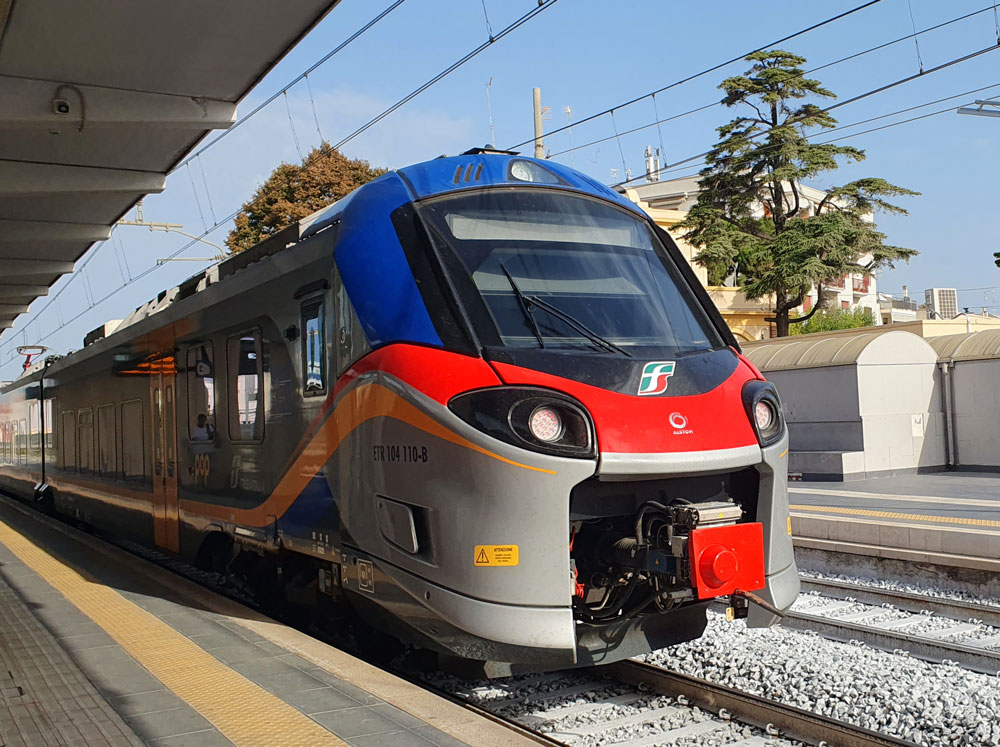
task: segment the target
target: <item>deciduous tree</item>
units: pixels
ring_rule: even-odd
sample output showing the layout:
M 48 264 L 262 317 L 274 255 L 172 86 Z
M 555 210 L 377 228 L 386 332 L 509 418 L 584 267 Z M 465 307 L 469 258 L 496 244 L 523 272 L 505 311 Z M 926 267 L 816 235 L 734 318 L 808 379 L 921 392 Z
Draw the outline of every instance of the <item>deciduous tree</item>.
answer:
M 866 153 L 854 147 L 810 142 L 819 133 L 836 125 L 836 120 L 818 104 L 800 101 L 807 98 L 834 99 L 834 94 L 803 73 L 804 58 L 778 49 L 753 53 L 745 59 L 752 64 L 745 75 L 725 79 L 719 87 L 724 91 L 723 105 L 740 108 L 740 116 L 717 129 L 721 140 L 709 151 L 701 177 L 699 198 L 681 227 L 687 229 L 686 239 L 701 249 L 694 261 L 708 268 L 710 277 L 725 277 L 736 267 L 746 297 L 752 300 L 774 295 L 777 336 L 789 335 L 789 324 L 805 322 L 820 308 L 819 304 L 807 315 L 791 320 L 790 312 L 802 304 L 810 289 L 852 273 L 869 275 L 915 255 L 915 250 L 890 245 L 872 221 L 876 211 L 906 215 L 905 210 L 888 202 L 886 198 L 919 194 L 875 177 L 864 178 L 826 190 L 826 195 L 811 211 L 802 191 L 803 182 L 837 169 L 841 161 L 862 161 Z
M 325 141 L 305 156 L 299 164 L 281 163 L 243 206 L 235 219 L 235 226 L 226 239 L 226 245 L 233 253 L 243 251 L 294 222 L 334 202 L 360 186 L 386 172 L 385 168 L 374 168 L 366 161 L 347 158 Z

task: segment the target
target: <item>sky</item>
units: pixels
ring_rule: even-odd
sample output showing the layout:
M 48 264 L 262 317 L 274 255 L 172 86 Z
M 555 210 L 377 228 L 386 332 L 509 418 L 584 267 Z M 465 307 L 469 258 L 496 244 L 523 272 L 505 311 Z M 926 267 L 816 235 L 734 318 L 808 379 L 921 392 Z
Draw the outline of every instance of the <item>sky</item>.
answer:
M 865 3 L 796 1 L 680 3 L 657 0 L 550 0 L 548 8 L 342 148 L 348 156 L 392 169 L 491 142 L 506 149 L 532 137 L 532 87 L 540 86 L 548 132 L 613 107 L 615 111 L 545 138 L 552 157 L 609 184 L 643 174 L 643 148 L 661 148 L 667 178 L 696 174 L 697 162 L 671 169 L 670 165 L 706 151 L 716 140 L 715 129 L 737 114 L 718 105 L 616 138 L 616 134 L 720 101 L 719 81 L 747 69 L 741 60 L 629 106 L 618 106 Z M 844 126 L 989 86 L 982 91 L 838 131 L 817 140 L 856 135 L 838 142 L 864 149 L 866 159 L 818 177 L 811 186 L 826 188 L 865 176 L 878 176 L 922 194 L 898 200 L 909 216 L 876 216 L 889 243 L 919 250 L 918 257 L 881 274 L 879 290 L 899 294 L 905 284 L 921 302 L 925 287 L 958 287 L 960 306 L 1000 313 L 1000 273 L 991 255 L 1000 249 L 996 179 L 1000 153 L 1000 118 L 957 115 L 954 110 L 979 98 L 1000 97 L 1000 30 L 994 6 L 984 0 L 885 0 L 777 46 L 805 57 L 809 70 L 975 11 L 986 11 L 918 37 L 919 51 L 910 39 L 813 73 L 841 102 L 927 70 L 911 81 L 842 106 L 833 113 Z M 536 6 L 536 0 L 408 0 L 286 94 L 249 119 L 168 178 L 166 191 L 144 200 L 144 220 L 182 223 L 186 232 L 198 235 L 236 210 L 280 161 L 296 162 L 323 138 L 335 143 L 484 42 Z M 122 226 L 87 256 L 0 339 L 0 381 L 16 377 L 21 364 L 14 346 L 40 341 L 58 354 L 80 347 L 85 333 L 128 312 L 208 265 L 208 260 L 155 263 L 189 244 L 185 237 Z M 392 3 L 388 0 L 344 0 L 239 103 L 241 119 Z M 209 258 L 219 250 L 197 242 L 178 256 L 192 259 Z M 947 112 L 874 132 L 867 130 L 943 109 Z M 222 245 L 231 224 L 223 223 L 205 238 Z M 988 52 L 935 72 L 933 68 L 987 48 Z

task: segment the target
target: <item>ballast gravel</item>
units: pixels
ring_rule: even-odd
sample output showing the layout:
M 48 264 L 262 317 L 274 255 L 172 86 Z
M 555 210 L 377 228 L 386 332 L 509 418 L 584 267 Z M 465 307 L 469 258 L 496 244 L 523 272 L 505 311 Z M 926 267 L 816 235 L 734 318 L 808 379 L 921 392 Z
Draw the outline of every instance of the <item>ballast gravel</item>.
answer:
M 941 599 L 968 602 L 1000 608 L 1000 598 L 978 595 L 959 590 L 942 589 L 931 586 L 913 584 L 893 579 L 877 579 L 834 573 L 828 573 L 815 570 L 806 570 L 799 568 L 799 574 L 804 579 L 839 581 L 856 585 L 920 595 Z
M 946 745 L 950 747 L 979 747 L 1000 746 L 1000 677 L 974 673 L 954 665 L 934 665 L 899 654 L 891 654 L 857 643 L 847 644 L 826 640 L 813 633 L 794 631 L 778 626 L 768 629 L 747 629 L 743 621 L 726 622 L 723 616 L 710 610 L 708 626 L 702 638 L 640 657 L 647 662 L 899 737 L 921 745 Z

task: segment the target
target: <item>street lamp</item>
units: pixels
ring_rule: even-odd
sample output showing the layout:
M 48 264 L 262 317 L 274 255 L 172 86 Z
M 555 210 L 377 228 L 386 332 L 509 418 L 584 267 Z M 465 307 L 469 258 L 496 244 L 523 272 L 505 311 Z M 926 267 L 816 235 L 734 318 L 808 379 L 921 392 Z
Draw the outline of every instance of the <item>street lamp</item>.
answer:
M 962 107 L 957 109 L 957 113 L 961 114 L 992 117 L 1000 117 L 1000 100 L 977 100 L 973 103 L 977 106 L 971 107 Z M 983 108 L 985 107 L 995 107 L 993 108 Z

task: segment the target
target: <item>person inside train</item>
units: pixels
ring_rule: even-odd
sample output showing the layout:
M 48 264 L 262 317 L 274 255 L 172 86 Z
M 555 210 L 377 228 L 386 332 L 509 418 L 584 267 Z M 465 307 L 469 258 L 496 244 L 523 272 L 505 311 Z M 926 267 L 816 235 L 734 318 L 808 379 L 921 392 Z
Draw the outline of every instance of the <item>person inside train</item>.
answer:
M 203 441 L 212 440 L 214 437 L 214 427 L 207 421 L 207 417 L 203 412 L 197 416 L 197 421 L 195 426 L 192 431 L 192 440 Z

